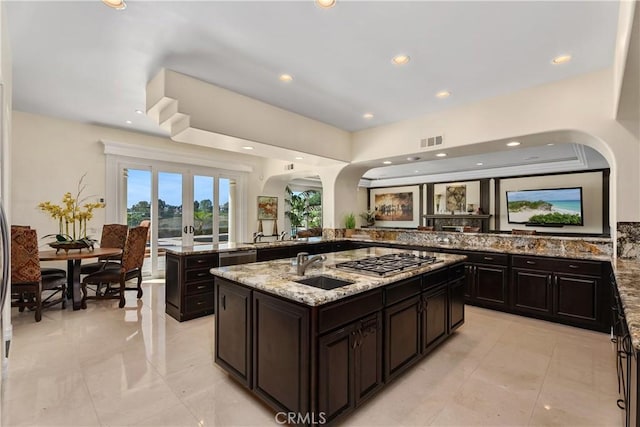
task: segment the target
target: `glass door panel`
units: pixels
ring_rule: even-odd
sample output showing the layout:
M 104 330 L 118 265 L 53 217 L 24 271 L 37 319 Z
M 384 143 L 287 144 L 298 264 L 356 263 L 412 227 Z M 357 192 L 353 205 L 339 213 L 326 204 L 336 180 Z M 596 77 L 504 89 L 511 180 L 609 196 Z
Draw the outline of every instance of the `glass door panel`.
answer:
M 157 208 L 158 227 L 157 230 L 157 251 L 159 270 L 165 270 L 160 265 L 164 263 L 165 254 L 164 247 L 171 246 L 179 246 L 183 244 L 183 231 L 185 226 L 183 223 L 183 174 L 179 173 L 165 172 L 158 172 L 158 176 L 157 181 L 158 185 Z
M 141 225 L 151 226 L 152 175 L 151 170 L 146 170 L 129 168 L 125 168 L 126 204 L 127 209 L 126 216 L 126 222 L 129 227 L 135 227 Z M 143 275 L 147 275 L 151 274 L 152 270 L 149 253 L 149 250 L 146 250 L 143 268 Z M 149 240 L 147 243 L 147 249 L 151 247 Z
M 217 233 L 214 227 L 214 178 L 210 176 L 193 175 L 193 245 L 199 245 L 210 244 L 217 241 Z

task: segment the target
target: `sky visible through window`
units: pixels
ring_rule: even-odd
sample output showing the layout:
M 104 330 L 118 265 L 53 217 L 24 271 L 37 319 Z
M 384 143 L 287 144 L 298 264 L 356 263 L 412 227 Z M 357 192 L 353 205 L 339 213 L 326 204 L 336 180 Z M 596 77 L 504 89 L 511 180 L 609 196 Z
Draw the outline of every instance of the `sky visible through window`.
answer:
M 143 170 L 128 169 L 127 196 L 127 207 L 129 208 L 141 201 L 151 202 L 150 198 L 151 194 L 151 171 Z M 162 188 L 160 197 L 166 204 L 176 206 L 182 205 L 182 175 L 177 173 L 161 173 L 161 178 Z M 206 177 L 196 176 L 194 184 L 195 200 L 199 201 L 207 199 L 214 201 L 211 188 L 211 177 Z M 219 202 L 222 206 L 229 201 L 229 179 L 220 179 L 220 186 Z

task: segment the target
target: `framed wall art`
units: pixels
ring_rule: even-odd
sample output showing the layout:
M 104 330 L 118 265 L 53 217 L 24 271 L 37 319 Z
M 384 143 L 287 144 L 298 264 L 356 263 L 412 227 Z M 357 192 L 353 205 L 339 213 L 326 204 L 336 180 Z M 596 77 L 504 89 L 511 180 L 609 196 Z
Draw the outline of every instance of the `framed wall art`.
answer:
M 452 185 L 446 187 L 446 208 L 447 212 L 466 212 L 466 185 Z
M 370 189 L 370 209 L 374 212 L 376 226 L 386 227 L 409 228 L 414 228 L 419 225 L 420 205 L 420 198 L 419 185 L 414 186 L 394 187 Z
M 276 220 L 278 207 L 277 208 L 278 201 L 278 197 L 268 196 L 258 196 L 258 220 Z

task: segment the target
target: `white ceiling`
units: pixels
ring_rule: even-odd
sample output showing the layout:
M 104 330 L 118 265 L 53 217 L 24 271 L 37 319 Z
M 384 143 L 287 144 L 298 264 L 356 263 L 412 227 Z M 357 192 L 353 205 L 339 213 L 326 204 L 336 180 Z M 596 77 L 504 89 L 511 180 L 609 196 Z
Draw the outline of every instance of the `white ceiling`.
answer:
M 311 1 L 256 2 L 236 1 L 129 1 L 126 11 L 109 10 L 100 0 L 72 2 L 5 1 L 13 63 L 13 103 L 18 110 L 162 135 L 166 134 L 146 116 L 134 113 L 136 109 L 145 110 L 145 86 L 162 66 L 350 131 L 381 125 L 601 69 L 612 66 L 619 3 L 614 1 L 526 2 L 456 2 L 340 1 L 332 9 L 320 9 Z M 408 65 L 401 67 L 391 64 L 390 57 L 404 52 L 413 58 Z M 567 53 L 574 57 L 570 63 L 557 66 L 550 63 L 554 56 Z M 444 101 L 433 96 L 440 90 L 450 90 L 453 95 Z M 277 79 L 282 72 L 295 76 L 293 82 L 286 84 Z M 362 119 L 365 111 L 376 115 L 371 120 Z

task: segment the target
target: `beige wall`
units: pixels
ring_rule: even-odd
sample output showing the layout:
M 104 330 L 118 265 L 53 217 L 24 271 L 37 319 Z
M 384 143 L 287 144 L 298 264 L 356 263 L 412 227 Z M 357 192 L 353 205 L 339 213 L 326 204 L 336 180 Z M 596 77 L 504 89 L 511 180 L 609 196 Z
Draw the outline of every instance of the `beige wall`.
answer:
M 600 71 L 486 100 L 473 104 L 355 133 L 353 137 L 353 162 L 363 162 L 376 159 L 422 152 L 421 158 L 429 158 L 429 150 L 419 148 L 420 139 L 430 135 L 444 134 L 444 145 L 437 149 L 442 150 L 488 142 L 520 138 L 545 132 L 563 133 L 572 142 L 588 145 L 597 150 L 607 159 L 612 169 L 611 206 L 612 219 L 619 221 L 640 221 L 640 170 L 637 166 L 640 155 L 640 141 L 623 126 L 612 118 L 611 106 L 613 102 L 612 79 L 612 69 Z
M 11 161 L 13 167 L 11 183 L 13 223 L 28 224 L 37 229 L 40 236 L 57 232 L 57 224 L 37 208 L 38 203 L 48 200 L 59 203 L 64 192 L 76 190 L 79 178 L 87 171 L 85 182 L 87 188 L 84 194 L 105 197 L 105 155 L 102 140 L 114 141 L 149 149 L 172 150 L 182 155 L 205 156 L 219 161 L 246 164 L 254 168 L 254 172 L 248 174 L 247 192 L 239 195 L 249 201 L 255 201 L 261 187 L 259 177 L 262 173 L 261 161 L 255 157 L 175 143 L 168 139 L 118 129 L 86 124 L 26 113 L 13 111 L 13 137 Z M 98 210 L 89 227 L 99 230 L 105 221 L 105 210 Z M 255 202 L 247 203 L 249 214 L 255 218 Z

